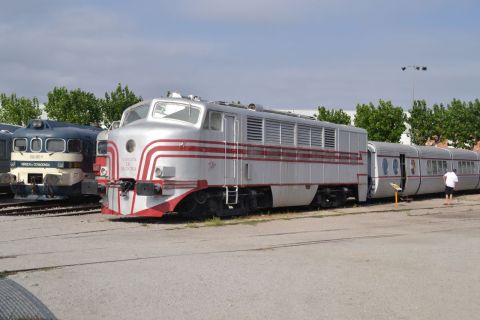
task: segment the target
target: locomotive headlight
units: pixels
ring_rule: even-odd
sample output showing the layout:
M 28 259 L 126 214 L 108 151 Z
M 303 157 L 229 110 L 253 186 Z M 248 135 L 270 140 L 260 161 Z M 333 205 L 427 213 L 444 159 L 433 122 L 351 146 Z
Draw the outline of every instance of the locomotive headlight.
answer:
M 155 176 L 160 178 L 170 178 L 175 176 L 175 167 L 171 166 L 159 166 L 155 168 Z
M 133 140 L 128 140 L 126 144 L 126 150 L 130 153 L 132 153 L 135 149 L 135 141 Z
M 4 173 L 0 174 L 0 183 L 4 184 L 8 184 L 12 183 L 16 181 L 16 176 L 13 175 L 9 173 Z

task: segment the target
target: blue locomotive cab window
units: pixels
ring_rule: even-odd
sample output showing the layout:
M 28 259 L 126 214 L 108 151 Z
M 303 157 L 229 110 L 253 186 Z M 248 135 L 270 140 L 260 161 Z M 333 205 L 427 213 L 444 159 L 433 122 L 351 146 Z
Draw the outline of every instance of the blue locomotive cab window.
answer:
M 15 138 L 13 145 L 14 143 L 14 151 L 23 152 L 21 151 L 26 151 L 27 147 L 27 139 L 23 138 L 17 138 L 16 140 Z
M 384 175 L 388 175 L 388 161 L 385 157 L 382 162 L 382 166 Z
M 70 139 L 72 140 L 68 140 L 68 147 L 67 149 L 69 153 L 79 153 L 82 151 L 82 147 L 81 140 L 77 139 Z
M 65 150 L 65 141 L 62 139 L 47 139 L 46 144 L 46 151 L 49 152 L 64 152 Z
M 150 104 L 143 104 L 139 106 L 138 106 L 127 111 L 125 115 L 124 114 L 124 119 L 122 125 L 123 126 L 124 126 L 133 122 L 146 118 L 148 114 L 150 108 Z
M 153 117 L 157 119 L 172 119 L 187 122 L 194 124 L 198 122 L 199 117 L 200 113 L 200 109 L 189 104 L 169 103 L 163 102 L 159 102 L 155 104 L 153 112 Z
M 30 142 L 30 148 L 32 152 L 40 152 L 42 148 L 42 140 L 38 138 L 32 138 Z

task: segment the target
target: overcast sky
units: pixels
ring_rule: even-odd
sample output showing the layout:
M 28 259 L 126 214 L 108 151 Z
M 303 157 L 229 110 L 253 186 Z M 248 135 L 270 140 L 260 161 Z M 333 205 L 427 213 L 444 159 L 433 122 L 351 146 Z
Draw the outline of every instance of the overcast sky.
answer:
M 377 102 L 381 98 L 408 109 L 411 105 L 413 86 L 416 99 L 426 99 L 428 104 L 450 102 L 454 97 L 468 101 L 480 97 L 480 2 L 464 0 L 407 0 L 403 1 L 357 0 L 243 0 L 239 1 L 217 0 L 138 0 L 134 1 L 54 0 L 0 0 L 0 92 L 19 96 L 36 97 L 45 103 L 47 92 L 60 85 L 71 89 L 81 88 L 102 97 L 106 91 L 113 91 L 119 81 L 146 99 L 162 96 L 169 90 L 198 95 L 208 100 L 239 100 L 245 103 L 254 102 L 280 109 L 313 109 L 320 105 L 332 108 L 354 109 L 357 103 Z M 428 71 L 417 71 L 412 68 L 402 71 L 400 67 L 409 65 L 428 66 Z

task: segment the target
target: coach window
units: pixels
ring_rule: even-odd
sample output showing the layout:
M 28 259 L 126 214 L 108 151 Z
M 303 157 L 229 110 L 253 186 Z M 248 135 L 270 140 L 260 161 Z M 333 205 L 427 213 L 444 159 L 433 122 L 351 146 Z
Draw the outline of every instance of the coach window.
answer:
M 49 152 L 64 152 L 65 150 L 65 141 L 62 139 L 47 139 L 46 142 L 46 151 Z
M 13 145 L 14 143 L 14 151 L 20 151 L 18 152 L 26 151 L 27 147 L 27 142 L 26 138 L 17 138 L 16 140 L 15 138 Z
M 437 175 L 438 173 L 438 162 L 437 160 L 433 160 L 432 163 L 432 173 L 433 175 Z
M 398 159 L 394 159 L 393 162 L 393 170 L 395 175 L 399 174 L 398 173 Z
M 68 152 L 73 153 L 80 153 L 81 151 L 81 141 L 78 139 L 70 139 L 72 140 L 68 140 L 68 149 L 67 147 Z
M 432 160 L 427 160 L 427 173 L 428 175 L 432 175 L 433 174 L 432 167 Z
M 416 168 L 416 164 L 415 160 L 412 159 L 411 162 L 411 174 L 414 175 L 415 175 Z
M 42 148 L 42 143 L 41 139 L 37 138 L 32 138 L 30 142 L 30 148 L 32 152 L 40 152 Z
M 385 157 L 382 162 L 382 166 L 384 175 L 387 175 L 388 173 L 388 161 Z

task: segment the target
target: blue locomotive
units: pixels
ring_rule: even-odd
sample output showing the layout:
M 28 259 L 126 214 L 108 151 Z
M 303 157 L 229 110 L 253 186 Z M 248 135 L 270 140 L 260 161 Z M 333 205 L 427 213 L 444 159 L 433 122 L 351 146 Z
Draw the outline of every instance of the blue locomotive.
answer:
M 5 176 L 2 174 L 8 173 L 10 170 L 11 143 L 12 139 L 12 132 L 13 132 L 21 127 L 18 126 L 0 123 L 0 193 L 10 193 L 10 181 L 7 176 L 5 182 L 2 178 Z
M 30 121 L 26 127 L 15 131 L 12 137 L 13 141 L 9 174 L 2 174 L 2 181 L 9 182 L 16 198 L 26 198 L 38 200 L 51 199 L 62 199 L 81 195 L 81 183 L 85 178 L 94 178 L 93 167 L 95 160 L 96 138 L 101 129 L 96 127 L 84 126 L 48 120 L 35 119 Z

